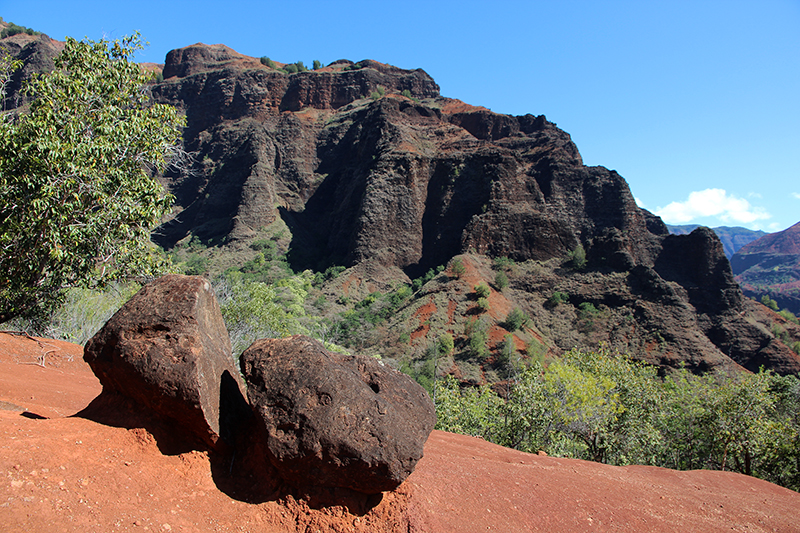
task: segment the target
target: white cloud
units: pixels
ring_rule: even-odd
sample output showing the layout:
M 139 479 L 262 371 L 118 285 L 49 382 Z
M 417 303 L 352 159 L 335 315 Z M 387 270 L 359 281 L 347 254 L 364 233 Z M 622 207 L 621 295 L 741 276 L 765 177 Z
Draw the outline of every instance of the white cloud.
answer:
M 799 199 L 800 199 L 800 193 L 794 192 L 792 193 L 791 193 L 794 198 Z
M 772 216 L 762 207 L 753 206 L 746 200 L 729 194 L 723 189 L 712 188 L 690 193 L 687 200 L 682 202 L 673 202 L 664 207 L 660 207 L 653 212 L 668 223 L 675 224 L 687 223 L 702 217 L 716 217 L 725 223 L 732 222 L 747 224 L 760 220 L 768 219 Z
M 635 203 L 636 203 L 638 207 L 646 209 L 646 206 L 644 202 L 639 199 L 639 198 L 634 196 Z

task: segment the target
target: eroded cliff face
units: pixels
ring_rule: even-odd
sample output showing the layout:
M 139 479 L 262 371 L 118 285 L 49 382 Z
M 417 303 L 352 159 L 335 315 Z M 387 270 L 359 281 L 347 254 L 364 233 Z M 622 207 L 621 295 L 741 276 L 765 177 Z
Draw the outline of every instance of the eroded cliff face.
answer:
M 24 84 L 31 79 L 33 75 L 53 69 L 53 59 L 64 47 L 63 43 L 52 39 L 45 35 L 30 35 L 23 33 L 0 39 L 0 55 L 7 54 L 24 62 L 23 66 L 11 74 L 6 85 L 6 99 L 0 103 L 2 110 L 14 109 L 24 104 L 24 95 L 21 90 Z
M 610 342 L 662 366 L 688 365 L 695 370 L 744 367 L 755 371 L 762 363 L 781 372 L 800 372 L 800 358 L 770 332 L 770 320 L 760 307 L 742 296 L 718 238 L 704 227 L 682 236 L 670 236 L 662 220 L 637 206 L 625 180 L 612 170 L 585 166 L 569 135 L 541 116 L 506 116 L 441 96 L 435 82 L 423 70 L 404 70 L 372 61 L 338 61 L 319 70 L 288 75 L 221 45 L 195 45 L 170 52 L 163 68 L 164 81 L 151 87 L 155 100 L 176 106 L 187 115 L 184 148 L 195 155 L 190 171 L 166 176 L 166 186 L 177 197 L 175 215 L 154 232 L 154 239 L 168 249 L 191 238 L 246 255 L 252 242 L 278 223 L 289 228 L 289 258 L 293 268 L 322 270 L 331 265 L 350 266 L 360 286 L 410 280 L 460 254 L 511 258 L 517 261 L 557 262 L 581 246 L 586 251 L 586 270 L 550 269 L 551 275 L 520 275 L 508 291 L 509 305 L 523 307 L 535 324 L 554 320 L 542 303 L 558 287 L 567 290 L 574 305 L 587 301 L 607 309 L 604 334 L 555 337 L 544 342 L 553 353 L 590 341 Z
M 342 61 L 319 71 L 286 75 L 220 46 L 195 46 L 169 53 L 164 69 L 165 81 L 154 88 L 155 98 L 184 109 L 188 119 L 185 148 L 203 156 L 191 177 L 173 178 L 169 184 L 184 212 L 163 229 L 163 243 L 168 246 L 192 233 L 203 239 L 243 240 L 281 216 L 292 230 L 297 267 L 320 267 L 336 263 L 350 265 L 369 260 L 404 269 L 412 276 L 467 250 L 522 260 L 561 257 L 581 244 L 593 253 L 594 260 L 620 269 L 654 262 L 664 227 L 648 228 L 645 214 L 636 205 L 624 180 L 612 170 L 584 167 L 578 151 L 567 134 L 541 116 L 508 117 L 439 96 L 437 84 L 421 70 L 406 71 L 367 60 L 356 65 Z

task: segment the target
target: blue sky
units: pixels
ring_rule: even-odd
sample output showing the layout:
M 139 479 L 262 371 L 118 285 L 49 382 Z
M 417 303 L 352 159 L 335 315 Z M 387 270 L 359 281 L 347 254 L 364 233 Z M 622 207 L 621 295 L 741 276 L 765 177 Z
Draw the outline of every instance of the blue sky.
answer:
M 740 226 L 777 232 L 800 221 L 800 0 L 718 1 L 603 0 L 453 1 L 237 1 L 218 2 L 194 1 L 81 2 L 0 0 L 0 17 L 56 37 L 118 38 L 138 30 L 151 46 L 136 59 L 161 63 L 169 50 L 197 43 L 225 44 L 241 53 L 286 62 L 372 59 L 406 68 L 423 68 L 440 84 L 442 95 L 509 114 L 544 114 L 572 136 L 587 165 L 601 165 L 617 171 L 627 180 L 639 204 L 662 216 L 667 223 Z

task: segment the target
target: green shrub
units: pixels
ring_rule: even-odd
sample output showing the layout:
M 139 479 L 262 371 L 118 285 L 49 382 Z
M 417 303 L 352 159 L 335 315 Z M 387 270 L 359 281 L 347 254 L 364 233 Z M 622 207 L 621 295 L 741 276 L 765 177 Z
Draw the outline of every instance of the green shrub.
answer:
M 436 347 L 440 356 L 447 356 L 451 354 L 454 349 L 454 341 L 452 336 L 448 333 L 444 333 L 437 338 Z
M 762 304 L 766 306 L 772 310 L 777 312 L 779 308 L 777 302 L 769 297 L 768 295 L 763 295 L 760 300 Z
M 40 32 L 35 31 L 29 28 L 12 23 L 10 23 L 7 27 L 0 32 L 0 39 L 23 33 L 30 35 L 40 35 Z
M 486 440 L 528 452 L 545 451 L 550 455 L 586 459 L 618 465 L 643 464 L 682 470 L 703 469 L 730 470 L 764 479 L 795 490 L 800 488 L 800 382 L 796 376 L 779 376 L 768 372 L 697 376 L 680 369 L 664 378 L 658 377 L 658 369 L 603 350 L 588 352 L 573 350 L 545 367 L 535 361 L 515 375 L 505 400 L 487 387 L 463 388 L 452 377 L 436 383 L 438 429 L 482 435 Z
M 539 342 L 534 338 L 526 347 L 525 351 L 527 356 L 529 357 L 531 363 L 536 363 L 544 365 L 545 361 L 545 355 L 547 352 L 547 346 Z
M 481 437 L 492 442 L 497 442 L 501 434 L 503 405 L 503 401 L 492 390 L 488 385 L 462 388 L 457 380 L 450 375 L 436 383 L 436 405 L 437 423 L 436 428 L 445 431 Z
M 385 96 L 385 88 L 381 86 L 378 86 L 377 90 L 373 91 L 370 96 L 373 100 L 377 100 Z
M 320 61 L 315 59 L 312 64 L 313 66 L 313 70 L 318 70 L 323 67 Z
M 490 295 L 491 291 L 489 287 L 486 283 L 482 282 L 474 287 L 474 291 L 478 298 L 486 298 Z
M 264 56 L 260 58 L 260 62 L 264 65 L 274 70 L 278 68 L 275 62 L 268 57 Z
M 567 259 L 566 264 L 575 270 L 582 270 L 586 267 L 587 261 L 586 257 L 586 253 L 582 245 L 579 244 L 576 248 L 569 253 Z
M 488 299 L 484 297 L 479 297 L 477 301 L 477 306 L 480 311 L 485 312 L 489 310 L 490 309 L 490 305 Z
M 511 311 L 510 311 L 503 323 L 503 327 L 509 331 L 512 332 L 519 330 L 528 320 L 524 312 L 519 308 L 515 308 Z
M 463 261 L 459 258 L 455 258 L 451 261 L 450 268 L 451 272 L 454 277 L 458 279 L 467 271 L 463 263 Z
M 599 310 L 590 302 L 583 302 L 578 305 L 578 315 L 580 319 L 591 319 L 595 317 L 599 314 Z
M 442 267 L 441 266 L 436 269 L 430 268 L 425 275 L 412 281 L 412 288 L 415 292 L 422 288 L 425 284 L 435 278 L 437 271 L 441 271 Z
M 482 359 L 488 356 L 489 352 L 487 347 L 488 337 L 488 324 L 486 320 L 482 318 L 479 318 L 468 321 L 465 327 L 465 334 L 467 337 L 468 352 L 471 356 Z
M 101 327 L 110 319 L 113 314 L 139 290 L 140 286 L 135 283 L 115 283 L 103 290 L 83 288 L 72 288 L 66 291 L 64 302 L 48 317 L 46 322 L 38 323 L 18 318 L 7 324 L 11 328 L 29 333 L 33 335 L 62 340 L 83 345 L 98 332 Z
M 516 353 L 516 344 L 514 341 L 513 335 L 507 334 L 505 336 L 498 355 L 498 362 L 505 365 L 512 364 L 514 356 Z
M 504 257 L 498 257 L 494 258 L 493 263 L 493 268 L 497 270 L 499 269 L 506 270 L 511 269 L 515 265 L 515 261 L 507 257 L 503 256 Z
M 509 281 L 508 277 L 504 271 L 497 271 L 495 278 L 495 284 L 498 289 L 502 291 L 504 289 L 508 287 Z
M 405 89 L 401 92 L 402 96 L 403 96 L 409 99 L 412 99 L 412 95 L 410 91 L 411 90 Z
M 568 303 L 569 299 L 569 295 L 567 293 L 556 291 L 551 296 L 546 302 L 546 305 L 551 308 L 564 303 Z
M 788 321 L 795 323 L 795 324 L 800 323 L 800 321 L 797 316 L 795 316 L 792 312 L 787 309 L 784 309 L 780 311 L 779 310 L 778 314 Z
M 319 272 L 315 273 L 313 283 L 316 286 L 320 286 L 327 281 L 334 279 L 347 269 L 343 266 L 332 266 L 327 268 L 324 272 Z
M 195 254 L 191 254 L 184 264 L 184 273 L 187 275 L 203 275 L 207 274 L 209 267 L 209 262 L 208 258 Z
M 250 243 L 250 248 L 256 251 L 261 251 L 265 249 L 274 247 L 274 242 L 270 239 L 260 239 L 254 241 Z

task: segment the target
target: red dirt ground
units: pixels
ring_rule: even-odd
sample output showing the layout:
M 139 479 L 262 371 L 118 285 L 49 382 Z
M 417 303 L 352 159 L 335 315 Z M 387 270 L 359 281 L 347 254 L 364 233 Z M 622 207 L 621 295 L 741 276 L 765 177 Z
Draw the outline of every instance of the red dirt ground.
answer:
M 321 507 L 287 496 L 278 501 L 251 503 L 230 496 L 218 487 L 209 456 L 200 451 L 164 456 L 146 429 L 112 427 L 73 415 L 90 403 L 101 387 L 82 359 L 82 349 L 72 344 L 0 334 L 0 532 L 111 532 L 122 531 L 177 532 L 430 532 L 541 531 L 545 532 L 598 531 L 647 532 L 797 532 L 800 494 L 739 474 L 705 471 L 679 472 L 651 467 L 615 467 L 596 463 L 532 455 L 502 448 L 475 438 L 434 431 L 416 470 L 397 492 L 387 494 L 367 512 L 351 512 L 343 505 Z

